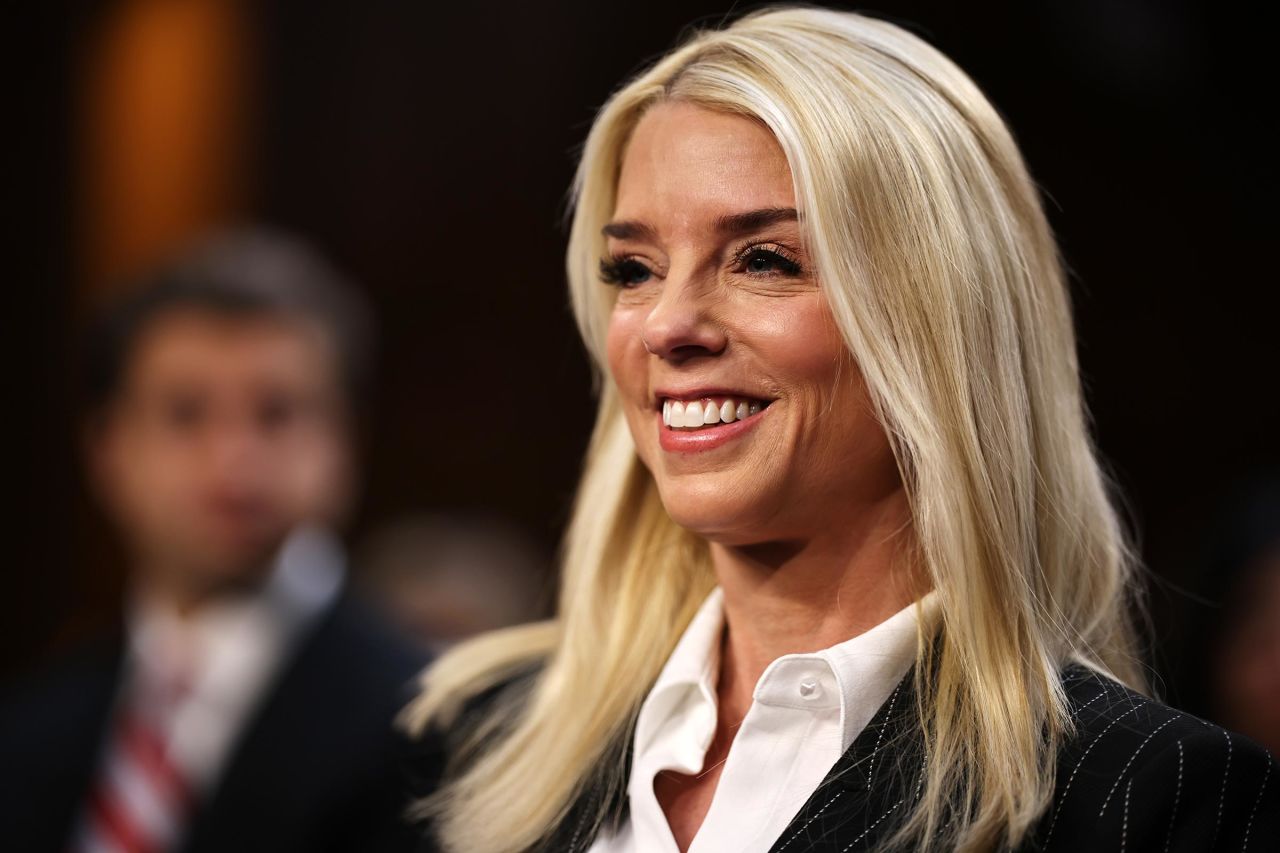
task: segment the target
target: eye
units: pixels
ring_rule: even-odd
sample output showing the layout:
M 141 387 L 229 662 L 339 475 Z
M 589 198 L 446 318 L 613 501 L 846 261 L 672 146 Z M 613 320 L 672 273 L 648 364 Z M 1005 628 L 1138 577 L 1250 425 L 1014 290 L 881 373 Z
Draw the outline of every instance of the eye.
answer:
M 208 402 L 199 396 L 188 394 L 179 394 L 162 401 L 158 411 L 162 421 L 167 428 L 180 432 L 192 431 L 200 427 L 208 416 Z
M 612 259 L 602 259 L 600 263 L 600 276 L 602 281 L 609 284 L 625 288 L 634 287 L 647 281 L 652 275 L 651 271 L 642 263 L 634 258 L 614 258 Z
M 284 394 L 270 394 L 258 402 L 257 409 L 257 417 L 259 424 L 263 429 L 268 431 L 281 429 L 288 426 L 299 418 L 303 407 L 300 401 Z
M 754 275 L 764 275 L 779 274 L 789 276 L 798 275 L 801 271 L 800 265 L 784 250 L 779 247 L 770 247 L 752 246 L 741 251 L 736 258 L 736 267 L 739 271 Z

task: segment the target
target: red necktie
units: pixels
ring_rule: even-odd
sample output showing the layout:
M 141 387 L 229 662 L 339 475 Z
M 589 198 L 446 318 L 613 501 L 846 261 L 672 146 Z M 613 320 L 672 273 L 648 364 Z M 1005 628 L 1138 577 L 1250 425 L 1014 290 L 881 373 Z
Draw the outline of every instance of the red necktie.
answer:
M 72 849 L 78 853 L 163 853 L 174 848 L 191 803 L 191 790 L 167 749 L 167 729 L 175 707 L 185 691 L 176 681 L 142 677 L 118 712 L 100 774 L 93 789 L 79 834 L 73 841 Z

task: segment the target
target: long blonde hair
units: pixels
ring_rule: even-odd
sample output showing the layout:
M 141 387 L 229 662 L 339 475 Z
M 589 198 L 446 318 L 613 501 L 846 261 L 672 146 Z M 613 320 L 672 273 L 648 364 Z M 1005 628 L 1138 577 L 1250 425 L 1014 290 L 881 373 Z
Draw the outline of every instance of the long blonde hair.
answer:
M 1055 749 L 1072 728 L 1059 675 L 1065 664 L 1078 661 L 1142 687 L 1126 605 L 1134 564 L 1087 432 L 1064 269 L 1034 186 L 1005 123 L 971 80 L 940 52 L 898 26 L 861 15 L 808 8 L 779 8 L 748 15 L 723 29 L 699 33 L 612 95 L 592 125 L 577 174 L 567 265 L 573 307 L 585 343 L 599 368 L 614 290 L 600 286 L 596 273 L 625 146 L 640 116 L 655 103 L 676 100 L 756 118 L 772 131 L 789 162 L 807 246 L 836 322 L 861 369 L 903 474 L 920 553 L 941 604 L 940 642 L 920 642 L 916 672 L 921 725 L 929 758 L 920 805 L 892 839 L 896 845 L 941 849 L 991 849 L 1023 840 L 1052 796 Z M 706 543 L 673 524 L 660 503 L 654 482 L 637 457 L 611 381 L 602 369 L 598 415 L 565 548 L 557 619 L 479 638 L 436 663 L 408 716 L 414 726 L 447 725 L 464 700 L 537 659 L 543 667 L 527 694 L 493 712 L 502 718 L 466 769 L 427 803 L 448 850 L 494 853 L 534 848 L 565 816 L 601 763 L 606 784 L 623 791 L 622 744 L 647 691 L 713 580 Z

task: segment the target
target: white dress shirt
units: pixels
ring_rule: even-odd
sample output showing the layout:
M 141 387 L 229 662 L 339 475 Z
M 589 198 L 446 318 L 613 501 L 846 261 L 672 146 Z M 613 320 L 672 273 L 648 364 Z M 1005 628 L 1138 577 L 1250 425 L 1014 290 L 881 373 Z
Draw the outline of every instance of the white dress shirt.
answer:
M 768 850 L 911 667 L 916 654 L 917 616 L 914 602 L 877 626 L 849 640 L 815 653 L 784 655 L 771 663 L 757 682 L 750 707 L 733 740 L 707 814 L 689 848 L 689 853 L 745 853 Z M 693 776 L 701 772 L 716 728 L 720 641 L 724 626 L 722 591 L 714 589 L 692 620 L 641 707 L 635 731 L 632 770 L 628 788 L 630 817 L 615 835 L 600 835 L 589 853 L 677 853 L 678 849 L 653 787 L 656 776 L 665 770 Z M 921 600 L 928 613 L 933 609 L 933 594 Z
M 265 584 L 249 595 L 209 605 L 186 617 L 161 603 L 139 596 L 129 613 L 127 659 L 121 701 L 127 701 L 145 680 L 168 679 L 186 685 L 160 723 L 171 761 L 196 791 L 207 790 L 217 779 L 238 735 L 265 695 L 296 641 L 337 596 L 344 575 L 341 549 L 330 535 L 317 529 L 303 529 L 288 537 Z

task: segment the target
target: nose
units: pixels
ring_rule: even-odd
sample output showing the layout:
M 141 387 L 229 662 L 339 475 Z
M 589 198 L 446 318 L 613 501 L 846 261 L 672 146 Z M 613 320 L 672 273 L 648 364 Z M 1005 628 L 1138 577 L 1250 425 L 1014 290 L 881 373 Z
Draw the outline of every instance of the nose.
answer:
M 717 298 L 713 289 L 693 279 L 679 280 L 669 274 L 658 299 L 645 319 L 642 329 L 642 339 L 648 352 L 665 360 L 679 363 L 698 356 L 718 354 L 724 350 L 727 340 L 724 328 L 717 318 L 715 309 Z
M 255 469 L 260 464 L 266 442 L 258 425 L 254 420 L 239 413 L 225 413 L 210 429 L 208 437 L 208 448 L 216 467 L 225 472 L 242 472 Z

